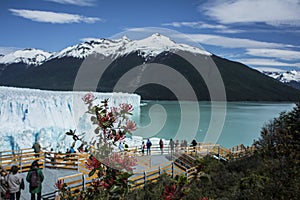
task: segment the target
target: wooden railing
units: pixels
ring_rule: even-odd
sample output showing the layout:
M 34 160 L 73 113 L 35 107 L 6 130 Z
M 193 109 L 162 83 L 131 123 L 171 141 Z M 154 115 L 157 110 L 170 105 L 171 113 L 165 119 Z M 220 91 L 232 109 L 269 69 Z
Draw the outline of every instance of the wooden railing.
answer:
M 82 158 L 79 153 L 69 154 L 58 153 L 48 152 L 43 150 L 39 153 L 34 153 L 33 149 L 31 148 L 27 148 L 29 149 L 22 149 L 15 151 L 4 151 L 0 152 L 0 164 L 5 170 L 9 171 L 12 165 L 15 165 L 19 167 L 19 172 L 23 173 L 29 171 L 32 163 L 33 161 L 37 160 L 40 168 L 50 168 L 61 169 L 78 170 L 78 166 L 80 158 Z
M 169 145 L 165 145 L 162 152 L 158 145 L 153 145 L 151 148 L 151 156 L 143 156 L 147 154 L 145 149 L 144 155 L 142 154 L 140 149 L 137 147 L 128 148 L 126 152 L 136 156 L 139 164 L 145 167 L 142 171 L 136 171 L 130 179 L 132 182 L 132 189 L 144 187 L 147 184 L 156 182 L 161 174 L 165 173 L 172 177 L 183 173 L 188 179 L 194 178 L 196 170 L 195 166 L 193 164 L 195 157 L 201 157 L 209 154 L 218 155 L 220 157 L 227 159 L 235 159 L 250 155 L 255 150 L 254 147 L 247 148 L 243 148 L 240 145 L 232 149 L 228 149 L 216 144 L 206 144 L 200 143 L 194 147 L 178 147 L 173 149 L 172 152 Z M 78 170 L 78 173 L 73 175 L 58 178 L 58 181 L 62 181 L 67 184 L 71 191 L 84 188 L 90 186 L 94 178 L 97 178 L 96 175 L 89 177 L 89 171 L 86 167 L 86 162 L 88 158 L 89 154 L 83 153 L 66 154 L 43 151 L 38 154 L 34 153 L 32 148 L 31 148 L 14 151 L 4 151 L 0 152 L 0 164 L 8 171 L 12 165 L 18 166 L 20 172 L 25 172 L 29 171 L 32 162 L 35 160 L 39 161 L 40 168 L 52 168 L 61 169 Z M 151 157 L 152 155 L 168 154 L 171 158 L 169 162 L 166 162 L 156 166 L 151 166 Z
M 149 166 L 142 171 L 136 172 L 134 174 L 130 179 L 132 183 L 130 188 L 135 189 L 145 187 L 145 185 L 151 183 L 155 183 L 160 175 L 164 173 L 172 177 L 182 174 L 186 176 L 189 180 L 196 177 L 202 174 L 195 174 L 196 170 L 196 166 L 194 164 L 195 157 L 208 155 L 209 154 L 213 154 L 227 159 L 232 158 L 239 158 L 241 154 L 246 155 L 246 151 L 242 151 L 234 152 L 217 144 L 203 144 L 201 143 L 195 147 L 179 147 L 171 151 L 171 148 L 169 146 L 165 146 L 162 153 L 158 145 L 153 145 L 151 148 L 151 155 L 169 154 L 172 157 L 174 157 L 174 161 L 170 161 L 156 166 L 147 165 L 147 158 L 150 156 L 143 156 L 140 149 L 137 147 L 129 148 L 126 152 L 131 153 L 144 160 L 144 166 Z M 89 171 L 85 168 L 85 164 L 86 161 L 83 157 L 79 163 L 79 169 L 80 173 L 72 178 L 78 177 L 74 183 L 82 183 L 81 188 L 84 187 L 89 186 L 93 178 L 96 178 L 96 176 L 88 177 Z M 63 180 L 73 190 L 78 189 L 79 186 L 74 185 L 72 181 L 68 182 L 65 178 L 66 177 L 62 177 L 58 180 Z M 252 148 L 247 150 L 254 151 L 254 148 Z
M 11 166 L 14 165 L 18 166 L 20 172 L 26 172 L 30 170 L 31 165 L 33 161 L 37 160 L 39 164 L 40 168 L 44 168 L 44 158 L 45 160 L 44 154 L 42 151 L 39 153 L 34 153 L 32 149 L 30 148 L 26 149 L 22 149 L 13 151 L 4 151 L 0 152 L 0 163 L 4 169 L 8 170 L 6 171 L 10 170 Z
M 131 188 L 132 190 L 144 187 L 148 184 L 157 182 L 158 179 L 160 175 L 164 173 L 172 177 L 174 177 L 181 174 L 185 175 L 188 179 L 189 180 L 193 178 L 194 178 L 196 170 L 195 167 L 188 169 L 179 168 L 178 166 L 179 165 L 174 162 L 169 162 L 162 166 L 154 166 L 146 171 L 137 173 L 134 173 L 134 175 L 130 177 L 131 184 Z M 69 187 L 71 191 L 79 190 L 83 188 L 85 188 L 91 185 L 92 179 L 96 178 L 95 176 L 93 177 L 88 177 L 88 175 L 84 173 L 80 173 L 69 176 L 67 176 L 58 178 L 58 181 L 62 181 L 67 184 L 67 187 Z
M 88 158 L 80 153 L 70 154 L 56 153 L 48 152 L 43 149 L 39 154 L 35 154 L 32 148 L 25 149 L 4 151 L 0 152 L 0 164 L 8 171 L 12 165 L 17 165 L 21 172 L 27 172 L 30 168 L 31 164 L 34 160 L 38 160 L 41 168 L 47 167 L 48 168 L 67 169 L 74 170 L 78 170 L 80 160 Z M 151 155 L 158 155 L 162 154 L 166 155 L 187 154 L 193 156 L 204 156 L 209 154 L 213 154 L 226 159 L 234 159 L 250 155 L 254 152 L 255 148 L 251 147 L 246 148 L 241 145 L 239 145 L 230 149 L 225 148 L 218 144 L 206 144 L 200 143 L 195 147 L 180 147 L 174 148 L 172 152 L 169 145 L 165 145 L 162 153 L 158 145 L 153 145 L 151 148 Z M 132 153 L 140 160 L 140 164 L 146 166 L 151 167 L 150 161 L 147 157 L 143 157 L 139 158 L 142 156 L 141 149 L 137 147 L 128 148 L 127 152 Z M 144 155 L 147 155 L 146 150 Z

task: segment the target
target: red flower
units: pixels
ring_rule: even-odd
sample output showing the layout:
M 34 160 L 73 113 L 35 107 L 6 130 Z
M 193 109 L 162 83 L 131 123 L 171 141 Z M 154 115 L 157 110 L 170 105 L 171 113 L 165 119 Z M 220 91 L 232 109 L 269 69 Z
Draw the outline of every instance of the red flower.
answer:
M 135 131 L 137 128 L 137 126 L 135 122 L 128 120 L 126 122 L 126 127 L 125 128 L 129 133 Z
M 64 188 L 65 184 L 64 185 L 64 180 L 59 180 L 55 183 L 55 187 L 59 190 L 62 190 Z
M 95 97 L 92 93 L 88 93 L 81 99 L 87 104 L 88 104 L 92 102 L 95 98 Z
M 173 184 L 169 186 L 164 187 L 166 188 L 165 189 L 163 193 L 163 199 L 166 200 L 171 200 L 175 198 L 176 186 L 177 185 Z
M 124 104 L 120 104 L 121 113 L 126 114 L 131 113 L 129 112 L 133 111 L 133 108 L 131 104 L 123 103 Z
M 86 167 L 91 170 L 94 169 L 99 169 L 101 167 L 101 163 L 93 156 L 92 156 L 87 160 Z
M 128 171 L 128 172 L 133 170 L 133 168 L 136 164 L 136 159 L 132 156 L 125 154 L 127 155 L 123 155 L 119 153 L 114 152 L 116 153 L 112 153 L 112 155 L 108 158 L 104 159 L 103 162 L 106 165 L 108 165 L 115 169 Z

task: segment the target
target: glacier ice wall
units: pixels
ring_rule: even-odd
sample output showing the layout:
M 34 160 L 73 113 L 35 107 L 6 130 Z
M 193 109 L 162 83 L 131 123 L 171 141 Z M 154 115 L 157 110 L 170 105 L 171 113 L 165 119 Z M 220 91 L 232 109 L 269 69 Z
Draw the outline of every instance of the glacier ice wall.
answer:
M 82 98 L 87 92 L 76 92 L 46 91 L 42 90 L 18 88 L 4 87 L 0 87 L 0 137 L 0 150 L 6 150 L 24 148 L 31 148 L 35 140 L 39 141 L 43 147 L 53 148 L 57 151 L 63 151 L 70 146 L 72 141 L 70 137 L 66 137 L 65 132 L 71 129 L 76 129 L 76 133 L 91 132 L 95 130 L 90 121 L 90 116 L 86 114 L 87 106 L 83 103 Z M 99 93 L 93 92 L 94 96 L 96 97 L 95 104 L 99 104 L 103 100 L 109 98 L 109 106 L 117 106 L 122 103 L 129 103 L 133 105 L 134 109 L 134 116 L 139 116 L 140 96 L 136 94 L 118 93 Z

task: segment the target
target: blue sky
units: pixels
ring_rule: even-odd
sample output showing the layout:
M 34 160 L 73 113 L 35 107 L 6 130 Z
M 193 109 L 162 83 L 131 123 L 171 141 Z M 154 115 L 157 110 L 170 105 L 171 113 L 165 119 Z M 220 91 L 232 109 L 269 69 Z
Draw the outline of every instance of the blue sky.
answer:
M 51 52 L 59 51 L 68 46 L 77 44 L 89 38 L 108 38 L 121 32 L 135 30 L 144 31 L 146 27 L 157 27 L 179 31 L 200 44 L 206 50 L 214 54 L 233 60 L 242 62 L 252 67 L 261 68 L 273 68 L 285 70 L 295 69 L 300 70 L 300 0 L 159 0 L 145 1 L 141 0 L 111 0 L 107 1 L 101 0 L 0 0 L 0 20 L 1 31 L 0 44 L 0 54 L 6 54 L 16 49 L 35 48 Z

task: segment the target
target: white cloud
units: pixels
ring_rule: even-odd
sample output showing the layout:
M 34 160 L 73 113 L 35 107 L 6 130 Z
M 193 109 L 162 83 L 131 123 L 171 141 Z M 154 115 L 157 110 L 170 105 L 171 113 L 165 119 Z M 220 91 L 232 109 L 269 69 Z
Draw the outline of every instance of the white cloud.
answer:
M 218 46 L 226 48 L 276 48 L 291 47 L 295 47 L 292 45 L 279 43 L 275 43 L 259 41 L 249 39 L 237 38 L 227 37 L 218 35 L 208 34 L 188 34 L 189 37 L 195 41 L 200 43 L 201 44 L 211 45 Z
M 300 67 L 300 63 L 291 63 L 281 62 L 274 59 L 262 59 L 253 58 L 249 59 L 241 59 L 238 61 L 248 65 L 264 66 L 277 67 L 275 66 L 290 67 Z
M 218 24 L 217 25 L 204 23 L 204 22 L 199 21 L 197 22 L 174 22 L 161 24 L 164 26 L 182 27 L 188 27 L 202 29 L 227 29 L 227 26 Z
M 286 25 L 300 26 L 300 0 L 236 0 L 212 0 L 209 4 L 203 5 L 198 7 L 200 11 L 213 18 L 217 20 L 221 23 L 227 24 L 234 23 L 244 23 L 261 22 L 275 26 Z
M 93 6 L 95 2 L 95 0 L 46 0 L 44 1 L 49 1 L 62 4 L 68 4 L 80 6 Z
M 274 58 L 278 58 L 284 60 L 300 60 L 300 52 L 298 51 L 289 50 L 273 49 L 267 49 L 263 48 L 261 49 L 247 49 L 247 50 L 246 54 L 254 56 L 267 57 Z
M 101 38 L 97 38 L 89 37 L 87 38 L 81 38 L 80 41 L 85 42 L 93 41 L 98 40 Z
M 57 24 L 74 23 L 82 23 L 80 22 L 89 23 L 94 23 L 98 21 L 103 21 L 102 19 L 95 17 L 87 17 L 79 15 L 73 14 L 64 13 L 60 13 L 45 11 L 34 10 L 14 9 L 9 9 L 14 15 L 29 19 L 33 21 L 49 23 Z
M 0 54 L 5 55 L 6 55 L 10 53 L 14 52 L 21 49 L 22 48 L 12 47 L 0 47 Z
M 239 33 L 244 32 L 243 30 L 231 29 L 228 27 L 224 25 L 220 24 L 210 24 L 200 21 L 196 22 L 178 22 L 164 23 L 161 25 L 166 26 L 170 26 L 178 28 L 181 27 L 188 27 L 196 29 L 214 29 L 217 31 L 215 32 L 226 33 Z

